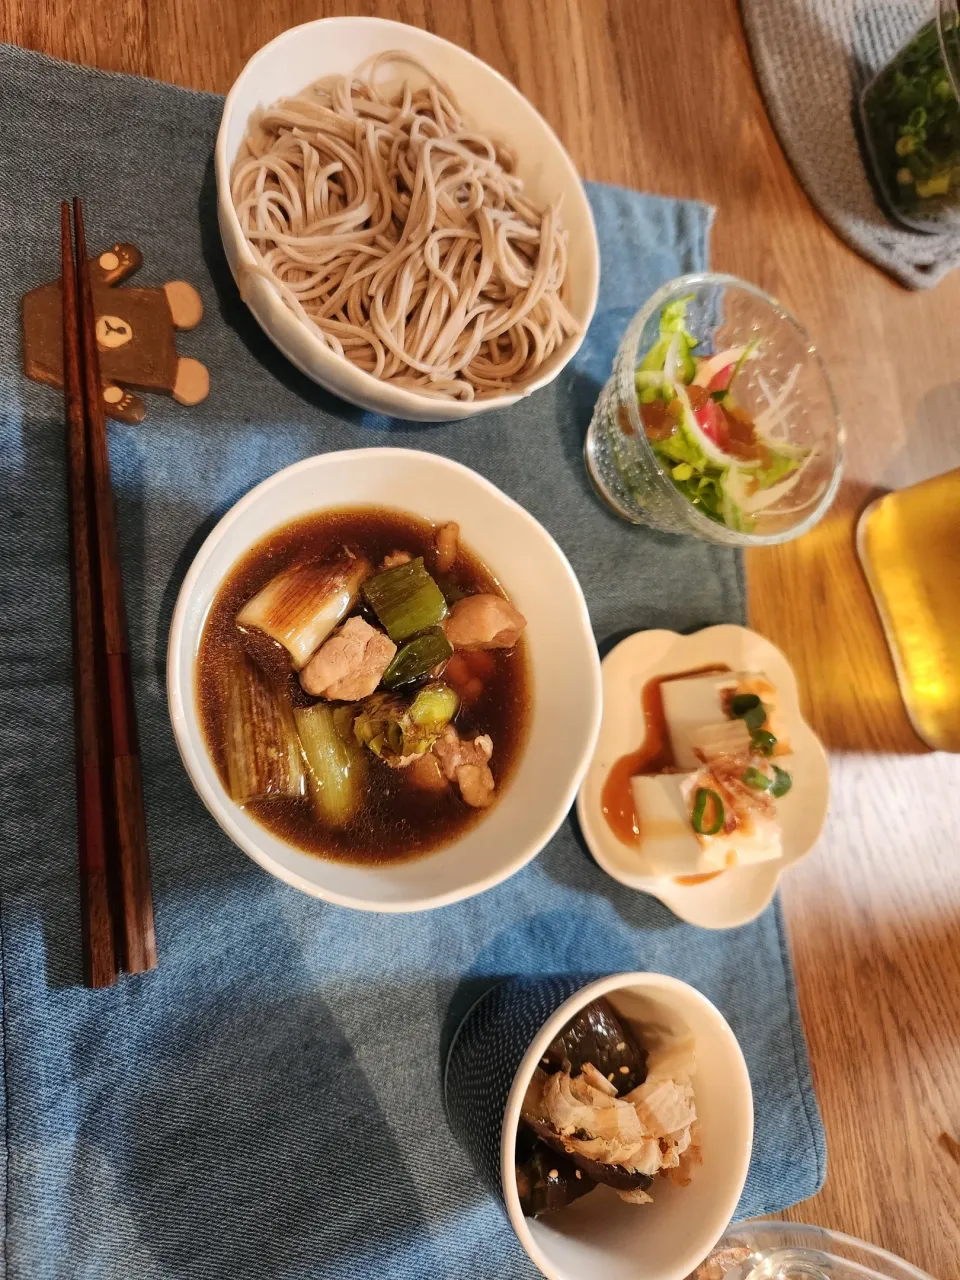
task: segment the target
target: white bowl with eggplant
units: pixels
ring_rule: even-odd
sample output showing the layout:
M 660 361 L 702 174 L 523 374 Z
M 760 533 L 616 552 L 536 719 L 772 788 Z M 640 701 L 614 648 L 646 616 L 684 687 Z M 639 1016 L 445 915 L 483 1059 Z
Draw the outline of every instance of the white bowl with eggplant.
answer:
M 241 499 L 210 533 L 183 582 L 172 622 L 167 667 L 169 709 L 180 754 L 199 795 L 229 837 L 264 868 L 305 892 L 341 905 L 376 911 L 415 911 L 456 901 L 492 887 L 518 870 L 546 844 L 567 814 L 594 748 L 601 711 L 599 660 L 582 591 L 561 549 L 531 515 L 481 476 L 450 460 L 418 451 L 378 448 L 315 456 L 276 474 Z

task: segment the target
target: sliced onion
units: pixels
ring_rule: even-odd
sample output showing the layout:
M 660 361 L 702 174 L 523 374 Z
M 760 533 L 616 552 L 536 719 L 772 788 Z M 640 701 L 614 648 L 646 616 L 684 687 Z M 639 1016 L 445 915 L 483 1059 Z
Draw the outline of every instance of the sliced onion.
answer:
M 663 376 L 666 381 L 674 383 L 679 381 L 681 369 L 680 350 L 681 337 L 679 333 L 674 333 L 666 352 L 664 363 Z
M 784 404 L 792 391 L 800 369 L 800 364 L 794 365 L 776 396 L 772 397 L 768 386 L 762 377 L 757 379 L 768 401 L 768 407 L 755 417 L 754 426 L 756 434 L 766 442 L 775 444 L 779 447 L 783 438 L 775 434 L 778 427 L 785 432 L 790 428 L 783 411 Z
M 708 387 L 713 378 L 725 368 L 738 362 L 749 348 L 745 345 L 730 348 L 700 361 L 693 380 L 693 385 Z

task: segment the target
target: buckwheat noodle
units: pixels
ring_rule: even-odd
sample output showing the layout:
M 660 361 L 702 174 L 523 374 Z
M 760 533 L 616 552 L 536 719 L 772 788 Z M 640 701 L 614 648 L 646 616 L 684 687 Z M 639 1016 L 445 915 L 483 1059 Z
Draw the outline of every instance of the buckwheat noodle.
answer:
M 566 338 L 580 331 L 562 299 L 568 243 L 556 203 L 539 210 L 524 194 L 512 154 L 465 124 L 453 93 L 415 59 L 398 51 L 375 57 L 366 78 L 354 75 L 320 82 L 254 118 L 232 171 L 232 199 L 257 264 L 247 270 L 270 279 L 288 306 L 338 354 L 379 379 L 429 395 L 467 400 L 520 390 Z M 385 63 L 412 62 L 429 78 L 425 88 L 407 84 L 389 96 L 376 85 L 377 72 Z

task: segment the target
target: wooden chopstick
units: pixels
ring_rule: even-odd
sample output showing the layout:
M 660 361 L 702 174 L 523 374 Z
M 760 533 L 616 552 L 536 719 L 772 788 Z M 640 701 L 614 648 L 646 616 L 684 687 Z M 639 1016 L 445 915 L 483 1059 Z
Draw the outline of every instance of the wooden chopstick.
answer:
M 84 982 L 95 989 L 113 984 L 117 974 L 108 880 L 108 830 L 102 762 L 101 719 L 104 692 L 96 646 L 98 603 L 89 501 L 85 420 L 81 371 L 76 281 L 69 204 L 61 203 L 61 235 L 64 387 L 67 451 L 72 636 L 73 649 L 78 849 Z
M 77 267 L 76 281 L 79 306 L 79 338 L 87 446 L 87 459 L 93 505 L 93 535 L 100 592 L 101 626 L 99 636 L 103 651 L 109 719 L 109 777 L 115 847 L 117 932 L 123 950 L 122 964 L 129 974 L 154 968 L 157 961 L 149 862 L 136 717 L 127 635 L 126 619 L 95 327 L 95 316 L 81 202 L 74 197 L 73 211 Z

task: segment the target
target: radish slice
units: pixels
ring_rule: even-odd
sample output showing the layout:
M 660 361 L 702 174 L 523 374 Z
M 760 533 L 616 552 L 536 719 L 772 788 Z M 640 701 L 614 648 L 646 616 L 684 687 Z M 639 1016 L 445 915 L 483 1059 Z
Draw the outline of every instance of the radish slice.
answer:
M 718 373 L 722 373 L 727 367 L 734 367 L 748 349 L 746 345 L 731 348 L 701 360 L 698 365 L 692 384 L 708 388 Z M 726 386 L 715 388 L 719 390 L 725 390 Z

